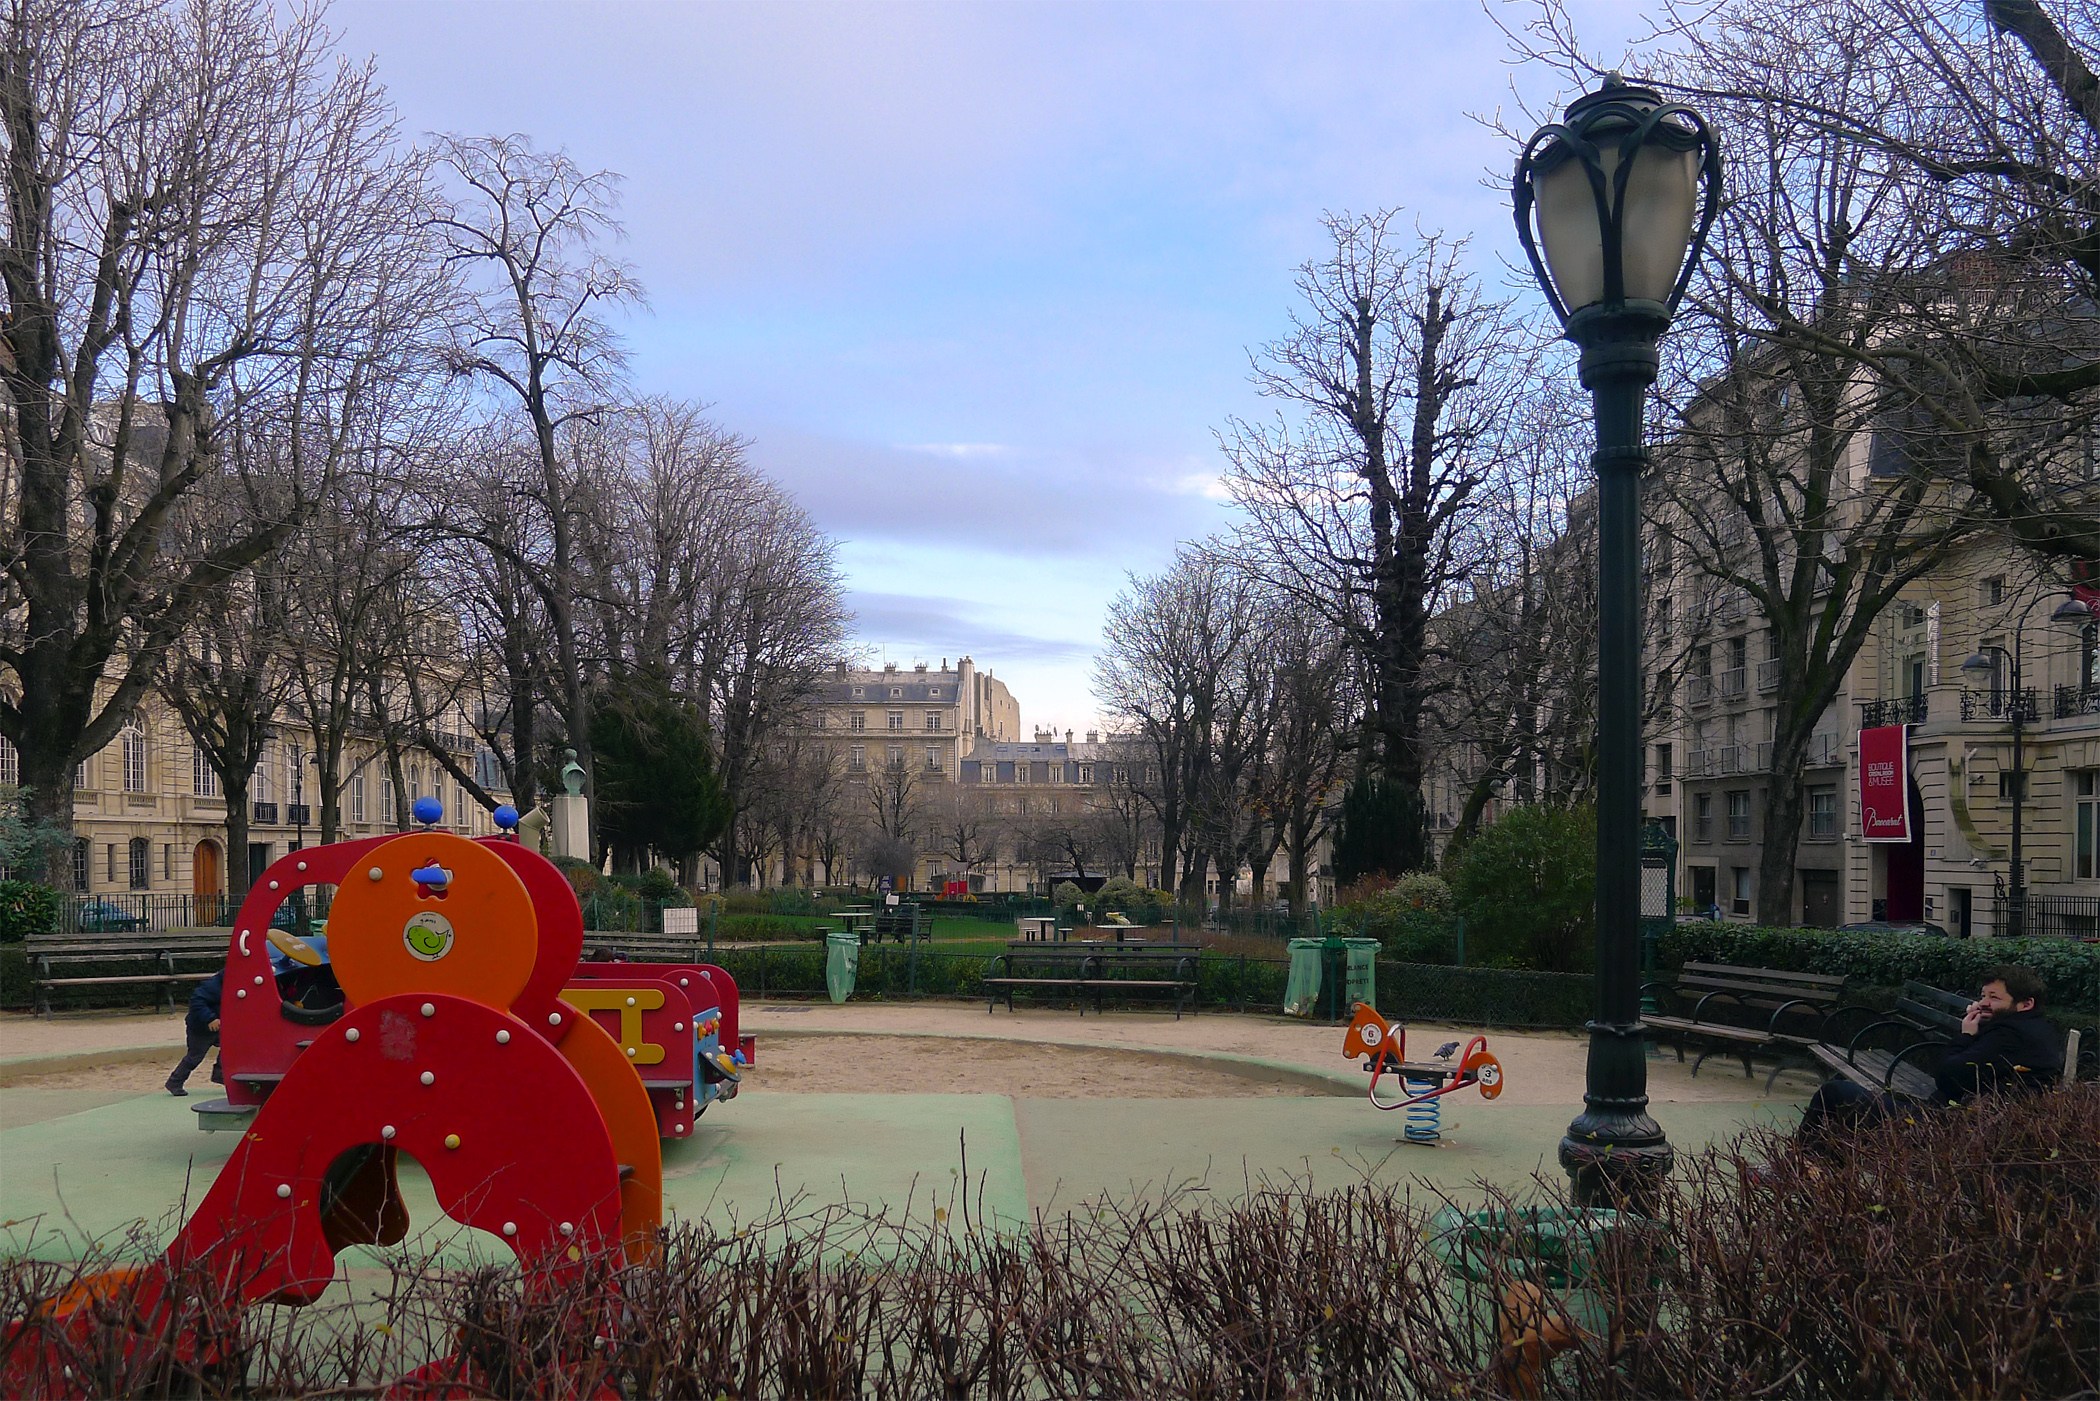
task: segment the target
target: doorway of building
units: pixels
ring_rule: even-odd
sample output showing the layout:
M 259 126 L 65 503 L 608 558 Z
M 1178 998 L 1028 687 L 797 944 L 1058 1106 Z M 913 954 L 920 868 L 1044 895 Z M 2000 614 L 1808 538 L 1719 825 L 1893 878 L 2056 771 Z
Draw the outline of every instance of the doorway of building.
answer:
M 220 893 L 220 870 L 219 849 L 214 841 L 204 840 L 197 843 L 192 856 L 193 878 L 193 916 L 195 924 L 206 927 L 218 924 L 218 897 Z
M 1914 779 L 1908 783 L 1908 800 L 1911 840 L 1906 843 L 1877 843 L 1875 848 L 1881 873 L 1879 883 L 1881 896 L 1872 918 L 1898 922 L 1921 921 L 1924 917 L 1925 836 L 1922 797 Z
M 1695 866 L 1690 868 L 1692 903 L 1695 911 L 1703 915 L 1713 910 L 1717 902 L 1716 868 L 1711 866 Z
M 1802 922 L 1805 926 L 1828 929 L 1837 927 L 1841 922 L 1840 880 L 1838 871 L 1823 869 L 1803 869 L 1799 872 L 1802 888 Z
M 1968 938 L 1972 936 L 1972 890 L 1967 887 L 1947 887 L 1951 931 L 1955 937 Z

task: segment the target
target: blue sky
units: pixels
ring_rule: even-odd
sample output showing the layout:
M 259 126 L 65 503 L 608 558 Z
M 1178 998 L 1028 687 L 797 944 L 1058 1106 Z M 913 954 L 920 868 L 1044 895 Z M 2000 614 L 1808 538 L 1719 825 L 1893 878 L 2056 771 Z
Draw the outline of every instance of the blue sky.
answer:
M 1095 722 L 1087 681 L 1104 608 L 1128 572 L 1160 568 L 1177 544 L 1226 526 L 1213 431 L 1229 418 L 1270 412 L 1248 385 L 1248 352 L 1286 329 L 1293 267 L 1318 252 L 1321 211 L 1403 205 L 1427 228 L 1475 234 L 1475 263 L 1496 279 L 1514 243 L 1500 179 L 1512 153 L 1470 116 L 1510 104 L 1504 39 L 1471 0 L 1394 4 L 845 5 L 441 4 L 358 0 L 330 12 L 350 54 L 374 54 L 410 131 L 520 131 L 626 177 L 622 219 L 651 304 L 626 324 L 639 388 L 702 400 L 841 542 L 862 644 L 902 664 L 970 653 L 1014 688 L 1025 723 L 1084 730 Z M 1586 40 L 1607 49 L 1640 29 L 1632 4 L 1577 4 Z M 1517 73 L 1528 98 L 1552 97 L 1547 74 Z

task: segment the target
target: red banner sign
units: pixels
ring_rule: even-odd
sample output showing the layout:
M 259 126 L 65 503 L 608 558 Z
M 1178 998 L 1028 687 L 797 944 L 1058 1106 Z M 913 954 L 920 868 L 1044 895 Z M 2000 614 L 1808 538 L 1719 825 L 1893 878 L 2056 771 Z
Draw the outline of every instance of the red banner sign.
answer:
M 1859 797 L 1862 837 L 1868 842 L 1908 843 L 1912 838 L 1908 799 L 1907 728 L 1903 724 L 1861 730 L 1859 737 Z

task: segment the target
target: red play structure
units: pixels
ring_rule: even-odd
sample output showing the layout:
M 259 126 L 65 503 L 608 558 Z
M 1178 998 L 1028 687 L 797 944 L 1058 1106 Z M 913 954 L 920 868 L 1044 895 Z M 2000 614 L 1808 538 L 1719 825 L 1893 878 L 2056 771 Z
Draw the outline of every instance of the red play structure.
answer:
M 409 1226 L 394 1172 L 404 1151 L 424 1167 L 446 1215 L 508 1242 L 531 1277 L 558 1278 L 578 1262 L 619 1247 L 631 1261 L 648 1257 L 662 1219 L 662 1137 L 684 1137 L 707 1106 L 736 1092 L 737 986 L 723 970 L 710 966 L 579 962 L 584 928 L 572 887 L 551 863 L 507 836 L 473 840 L 432 828 L 297 851 L 272 865 L 242 904 L 229 949 L 220 1027 L 227 1099 L 199 1107 L 202 1127 L 239 1129 L 242 1141 L 159 1262 L 91 1280 L 36 1317 L 12 1324 L 5 1391 L 11 1395 L 85 1395 L 58 1363 L 65 1329 L 93 1327 L 96 1301 L 122 1295 L 136 1324 L 150 1333 L 174 1282 L 208 1274 L 229 1297 L 308 1304 L 334 1279 L 336 1253 L 346 1245 L 400 1242 Z M 344 998 L 335 1007 L 307 1008 L 280 996 L 271 948 L 300 961 L 312 948 L 269 927 L 272 914 L 293 889 L 322 884 L 338 887 L 327 925 L 327 956 Z

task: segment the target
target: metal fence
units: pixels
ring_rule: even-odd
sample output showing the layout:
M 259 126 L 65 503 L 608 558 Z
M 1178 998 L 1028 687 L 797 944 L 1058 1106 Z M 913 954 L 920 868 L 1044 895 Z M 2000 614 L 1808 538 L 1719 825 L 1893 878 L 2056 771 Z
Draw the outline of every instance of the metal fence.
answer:
M 1440 1021 L 1485 1026 L 1579 1028 L 1593 1013 L 1593 978 L 1583 975 L 1380 962 L 1377 967 L 1377 1002 L 1382 1013 L 1401 1021 Z M 981 984 L 988 958 L 909 947 L 868 946 L 859 953 L 855 999 L 939 996 L 989 996 Z M 711 960 L 728 971 L 748 998 L 817 996 L 825 994 L 825 948 L 810 944 L 717 950 Z M 1281 1009 L 1288 973 L 1288 959 L 1206 955 L 1197 960 L 1196 1007 L 1221 1011 L 1273 1011 Z M 1044 993 L 1034 1000 L 1060 1002 L 1058 994 Z
M 228 895 L 190 895 L 170 893 L 112 892 L 101 894 L 69 897 L 61 903 L 56 932 L 66 935 L 89 933 L 158 932 L 190 928 L 230 928 L 243 897 Z
M 2026 937 L 2089 940 L 2100 939 L 2100 897 L 2047 894 L 2037 894 L 2030 891 L 2025 894 Z M 2010 929 L 2011 897 L 2006 896 L 1995 900 L 1997 920 L 1995 932 L 2003 933 Z

